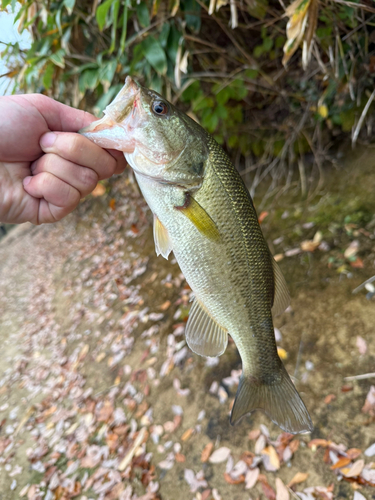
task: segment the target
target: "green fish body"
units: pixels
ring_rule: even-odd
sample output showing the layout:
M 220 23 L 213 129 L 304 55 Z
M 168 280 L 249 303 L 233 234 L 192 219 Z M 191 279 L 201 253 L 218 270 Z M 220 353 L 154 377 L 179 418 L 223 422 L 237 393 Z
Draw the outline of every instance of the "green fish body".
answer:
M 154 216 L 154 236 L 157 253 L 167 258 L 171 250 L 195 295 L 186 328 L 186 339 L 189 346 L 196 353 L 205 356 L 218 356 L 225 351 L 230 333 L 242 358 L 243 370 L 230 421 L 234 424 L 244 415 L 258 409 L 263 411 L 281 428 L 291 433 L 308 432 L 313 428 L 307 409 L 290 379 L 277 353 L 272 316 L 285 310 L 289 302 L 289 296 L 284 279 L 269 250 L 260 228 L 250 195 L 237 171 L 221 147 L 196 123 L 157 94 L 138 86 L 128 77 L 125 86 L 113 103 L 107 108 L 105 117 L 82 131 L 86 136 L 100 145 L 122 150 L 134 172 L 141 190 Z

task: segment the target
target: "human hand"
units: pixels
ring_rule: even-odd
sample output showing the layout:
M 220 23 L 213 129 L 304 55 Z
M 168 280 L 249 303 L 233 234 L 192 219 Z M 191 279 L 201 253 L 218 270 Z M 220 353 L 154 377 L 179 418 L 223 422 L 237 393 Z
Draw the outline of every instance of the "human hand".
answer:
M 25 95 L 0 97 L 0 222 L 11 223 L 20 223 L 28 221 L 39 224 L 58 221 L 74 210 L 80 200 L 94 189 L 98 181 L 120 173 L 125 169 L 126 163 L 122 153 L 103 149 L 76 132 L 98 118 L 86 112 L 72 108 L 40 94 Z

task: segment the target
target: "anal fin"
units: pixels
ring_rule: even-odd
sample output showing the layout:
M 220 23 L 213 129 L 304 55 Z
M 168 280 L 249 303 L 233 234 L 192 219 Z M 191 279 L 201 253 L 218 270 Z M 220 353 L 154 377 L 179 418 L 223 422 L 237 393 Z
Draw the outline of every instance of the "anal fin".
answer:
M 192 305 L 187 323 L 185 332 L 187 344 L 193 352 L 202 356 L 206 356 L 213 357 L 221 355 L 226 349 L 228 341 L 228 332 L 218 324 L 200 302 L 196 298 Z
M 256 410 L 261 410 L 276 424 L 285 431 L 293 434 L 311 432 L 313 428 L 312 422 L 309 414 L 301 398 L 291 380 L 284 367 L 282 365 L 280 371 L 271 383 L 267 383 L 255 377 L 251 377 L 243 375 L 241 377 L 231 415 L 231 424 L 237 423 L 243 416 Z
M 154 221 L 153 230 L 156 254 L 159 255 L 161 254 L 164 258 L 168 260 L 168 256 L 172 250 L 172 246 L 167 229 L 163 225 L 154 213 Z

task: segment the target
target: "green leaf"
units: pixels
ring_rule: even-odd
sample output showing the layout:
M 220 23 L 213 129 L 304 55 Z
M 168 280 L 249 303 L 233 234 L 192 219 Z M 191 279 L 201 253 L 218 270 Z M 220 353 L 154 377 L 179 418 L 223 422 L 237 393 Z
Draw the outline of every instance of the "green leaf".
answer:
M 180 4 L 185 13 L 186 24 L 192 31 L 197 32 L 200 30 L 201 24 L 201 8 L 196 0 L 185 0 Z
M 245 71 L 245 76 L 250 79 L 256 79 L 259 73 L 258 70 L 254 69 L 249 69 Z
M 105 2 L 103 3 L 97 8 L 96 13 L 96 18 L 100 31 L 103 31 L 106 21 L 108 12 L 114 1 L 115 0 L 105 0 Z
M 224 105 L 225 105 L 230 98 L 231 97 L 231 93 L 229 87 L 226 87 L 220 91 L 216 96 L 216 99 L 219 104 Z
M 49 60 L 55 64 L 55 65 L 60 67 L 61 68 L 65 68 L 65 62 L 64 57 L 65 53 L 64 50 L 61 49 L 49 56 Z
M 46 90 L 47 90 L 51 87 L 53 78 L 54 70 L 55 68 L 53 63 L 50 62 L 46 65 L 43 77 L 43 85 Z
M 113 78 L 116 71 L 117 65 L 117 61 L 116 59 L 112 59 L 112 60 L 105 63 L 102 63 L 99 67 L 99 72 L 98 79 L 102 82 L 107 82 L 112 83 Z
M 193 103 L 193 111 L 195 112 L 209 108 L 209 109 L 213 108 L 214 104 L 214 101 L 212 97 L 206 97 L 202 99 L 200 98 Z
M 255 58 L 259 58 L 263 53 L 263 45 L 260 45 L 256 46 L 253 52 L 253 54 Z
M 2 10 L 5 10 L 7 6 L 11 3 L 11 0 L 2 0 L 1 4 Z
M 152 36 L 148 36 L 142 43 L 142 47 L 143 53 L 146 59 L 155 70 L 160 74 L 164 75 L 167 70 L 167 59 L 164 51 L 158 40 L 157 40 Z
M 170 31 L 170 26 L 169 22 L 165 22 L 162 27 L 161 31 L 159 35 L 159 41 L 164 50 L 167 46 L 168 38 Z
M 215 115 L 216 113 L 218 117 L 222 119 L 226 119 L 228 115 L 228 111 L 226 107 L 224 105 L 218 104 L 215 111 Z
M 121 90 L 122 86 L 122 84 L 118 84 L 111 87 L 107 93 L 103 94 L 97 102 L 95 106 L 95 112 L 98 116 L 101 113 L 112 100 L 117 93 Z
M 136 11 L 137 15 L 140 25 L 144 28 L 149 26 L 150 24 L 150 18 L 148 8 L 145 2 L 142 2 L 136 5 Z
M 71 15 L 72 14 L 75 3 L 75 0 L 64 0 L 64 2 L 63 3 L 67 10 L 69 15 Z
M 79 90 L 84 93 L 86 89 L 91 89 L 91 90 L 95 89 L 98 83 L 99 74 L 99 70 L 97 69 L 88 69 L 81 73 L 80 77 L 79 78 Z
M 263 43 L 263 49 L 265 52 L 269 52 L 272 49 L 273 45 L 273 39 L 269 37 L 265 37 Z
M 123 14 L 123 21 L 121 37 L 120 42 L 120 51 L 119 55 L 123 54 L 125 49 L 125 45 L 127 34 L 128 11 L 128 4 L 127 0 L 125 0 L 125 2 Z
M 109 53 L 111 53 L 114 51 L 116 44 L 117 26 L 119 9 L 120 7 L 120 0 L 114 0 L 111 11 L 112 26 L 111 35 L 111 45 L 109 49 Z M 126 30 L 125 32 L 125 37 L 126 35 Z M 127 17 L 127 13 L 126 11 L 126 15 Z

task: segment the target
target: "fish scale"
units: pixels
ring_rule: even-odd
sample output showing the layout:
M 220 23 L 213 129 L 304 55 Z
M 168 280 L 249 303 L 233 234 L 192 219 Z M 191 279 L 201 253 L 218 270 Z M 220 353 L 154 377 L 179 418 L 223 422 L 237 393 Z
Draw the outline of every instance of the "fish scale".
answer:
M 237 171 L 224 151 L 211 136 L 196 123 L 156 93 L 138 86 L 128 77 L 124 87 L 107 109 L 105 117 L 81 131 L 100 146 L 122 150 L 129 164 L 133 168 L 138 184 L 154 216 L 154 232 L 156 251 L 167 258 L 172 249 L 181 269 L 195 296 L 186 328 L 186 339 L 189 346 L 199 355 L 217 356 L 224 352 L 230 333 L 239 351 L 243 366 L 243 371 L 231 415 L 231 422 L 235 423 L 246 414 L 258 409 L 263 411 L 284 430 L 294 433 L 312 431 L 312 424 L 308 412 L 277 354 L 272 315 L 285 309 L 288 298 L 286 284 L 263 236 L 250 195 Z

